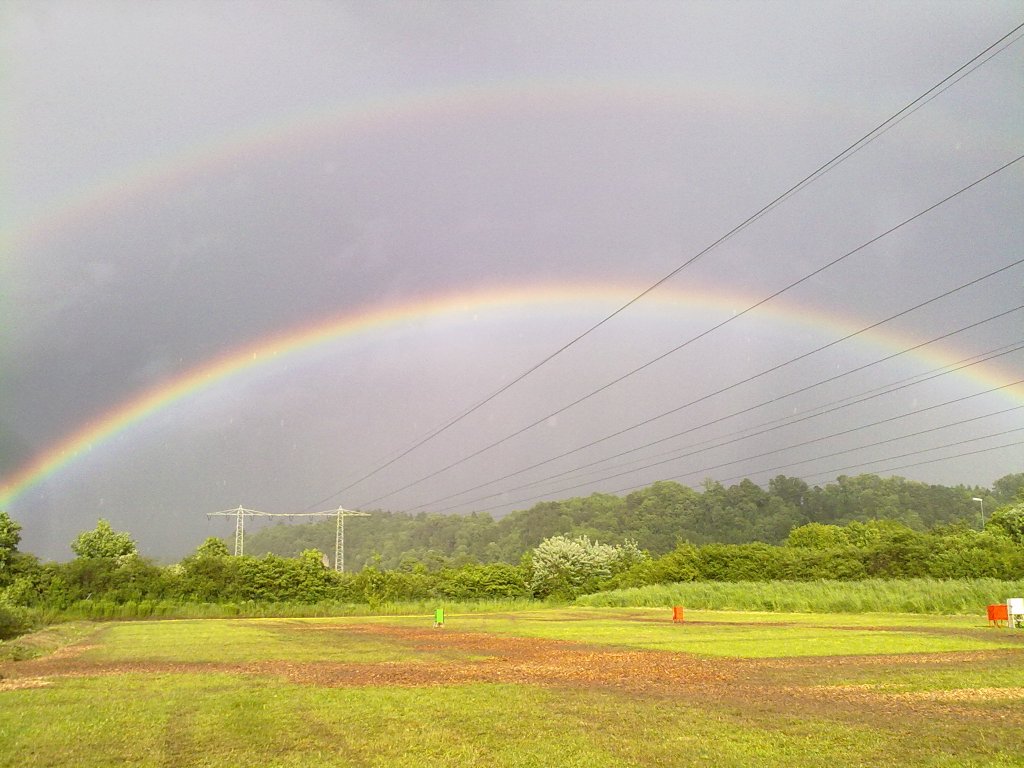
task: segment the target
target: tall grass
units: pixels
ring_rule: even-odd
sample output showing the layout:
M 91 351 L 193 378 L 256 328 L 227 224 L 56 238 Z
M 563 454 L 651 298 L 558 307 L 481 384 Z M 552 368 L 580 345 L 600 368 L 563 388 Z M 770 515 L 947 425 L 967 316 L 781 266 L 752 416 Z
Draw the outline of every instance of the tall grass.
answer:
M 817 613 L 822 612 L 851 613 L 885 612 L 931 614 L 984 614 L 987 604 L 1003 602 L 1009 597 L 1024 596 L 1024 580 L 1006 581 L 985 578 L 970 580 L 942 580 L 930 579 L 798 582 L 787 581 L 765 582 L 685 582 L 625 589 L 583 596 L 576 600 L 577 605 L 597 607 L 658 607 L 681 605 L 695 609 L 744 610 Z
M 987 578 L 970 580 L 942 580 L 930 579 L 796 582 L 792 581 L 756 582 L 684 582 L 624 589 L 578 597 L 574 604 L 593 607 L 661 607 L 681 605 L 695 609 L 794 612 L 961 614 L 984 614 L 986 605 L 1024 594 L 1024 579 L 1008 581 Z M 551 603 L 521 598 L 464 601 L 426 599 L 370 605 L 328 601 L 316 603 L 256 602 L 220 603 L 186 603 L 167 601 L 143 601 L 120 604 L 102 600 L 83 600 L 62 611 L 33 611 L 33 626 L 71 620 L 239 618 L 313 617 L 430 614 L 439 606 L 452 613 L 497 612 L 534 609 Z
M 53 622 L 56 612 L 43 609 L 17 606 L 0 602 L 0 641 L 37 629 Z

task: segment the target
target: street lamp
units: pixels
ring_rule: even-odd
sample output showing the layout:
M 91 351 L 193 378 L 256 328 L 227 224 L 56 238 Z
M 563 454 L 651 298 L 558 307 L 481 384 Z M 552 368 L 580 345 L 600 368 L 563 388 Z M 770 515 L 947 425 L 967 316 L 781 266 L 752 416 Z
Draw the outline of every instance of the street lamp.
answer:
M 972 500 L 980 503 L 981 511 L 981 525 L 982 531 L 985 526 L 984 507 L 984 503 L 982 498 L 978 497 L 973 497 Z

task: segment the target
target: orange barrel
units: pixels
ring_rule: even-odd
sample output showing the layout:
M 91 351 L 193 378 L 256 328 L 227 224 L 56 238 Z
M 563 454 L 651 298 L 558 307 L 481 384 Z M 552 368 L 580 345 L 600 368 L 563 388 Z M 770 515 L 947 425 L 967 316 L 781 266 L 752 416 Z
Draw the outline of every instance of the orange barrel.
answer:
M 1008 621 L 1008 606 L 1005 604 L 995 604 L 987 606 L 988 622 L 995 623 L 1002 621 Z

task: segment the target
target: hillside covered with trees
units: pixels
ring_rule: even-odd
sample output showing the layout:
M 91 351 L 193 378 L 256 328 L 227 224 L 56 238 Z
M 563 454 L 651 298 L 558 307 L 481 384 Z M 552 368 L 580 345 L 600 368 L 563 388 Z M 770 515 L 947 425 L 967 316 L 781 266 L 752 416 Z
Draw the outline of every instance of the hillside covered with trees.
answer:
M 992 488 L 929 485 L 896 477 L 885 478 L 869 474 L 839 478 L 832 484 L 811 487 L 800 479 L 778 475 L 764 489 L 748 480 L 729 487 L 708 480 L 700 491 L 672 482 L 660 482 L 622 497 L 605 494 L 543 502 L 496 520 L 487 514 L 451 515 L 374 511 L 371 517 L 351 519 L 347 523 L 346 562 L 357 568 L 372 561 L 390 570 L 415 561 L 432 566 L 447 562 L 514 563 L 543 540 L 556 535 L 583 536 L 615 545 L 631 540 L 653 556 L 665 555 L 682 542 L 698 545 L 709 544 L 784 543 L 792 529 L 810 523 L 835 525 L 882 520 L 896 521 L 919 533 L 959 522 L 981 529 L 981 505 L 973 499 L 981 498 L 988 512 L 1013 500 L 1024 483 L 1024 472 L 997 479 Z M 246 553 L 294 556 L 309 548 L 333 552 L 335 521 L 299 525 L 285 524 L 270 526 L 246 536 Z

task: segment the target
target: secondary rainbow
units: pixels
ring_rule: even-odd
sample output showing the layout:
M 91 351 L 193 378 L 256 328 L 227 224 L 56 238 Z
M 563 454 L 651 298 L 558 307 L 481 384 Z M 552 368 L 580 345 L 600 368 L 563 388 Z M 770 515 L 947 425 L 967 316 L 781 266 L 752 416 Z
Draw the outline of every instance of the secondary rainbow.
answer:
M 452 86 L 353 99 L 278 117 L 121 168 L 55 200 L 35 212 L 0 227 L 0 250 L 10 255 L 27 242 L 46 237 L 130 200 L 166 190 L 195 176 L 238 162 L 279 155 L 327 138 L 352 137 L 386 129 L 421 126 L 426 122 L 443 119 L 470 119 L 512 108 L 568 110 L 605 105 L 625 110 L 686 108 L 699 111 L 730 110 L 738 113 L 762 115 L 788 111 L 826 115 L 852 110 L 848 103 L 812 103 L 734 83 L 649 82 L 618 79 L 601 80 L 536 78 L 463 83 Z
M 640 109 L 686 109 L 696 114 L 727 110 L 735 116 L 781 114 L 797 115 L 806 121 L 823 117 L 834 123 L 838 115 L 853 115 L 865 130 L 895 106 L 861 105 L 820 92 L 810 99 L 806 95 L 730 81 L 643 80 L 618 78 L 539 77 L 481 81 L 390 94 L 358 97 L 276 117 L 122 167 L 49 202 L 41 208 L 0 225 L 0 253 L 15 258 L 20 247 L 37 238 L 44 238 L 126 201 L 159 192 L 195 176 L 233 163 L 282 152 L 330 137 L 345 137 L 438 119 L 472 118 L 505 109 L 536 108 L 563 110 L 607 105 L 634 112 Z M 922 139 L 945 146 L 963 122 L 952 125 L 940 118 L 932 121 Z
M 472 322 L 475 315 L 508 310 L 524 313 L 546 308 L 585 308 L 595 321 L 640 292 L 638 288 L 598 285 L 588 286 L 554 285 L 548 286 L 489 288 L 417 299 L 400 305 L 367 306 L 271 337 L 264 338 L 190 370 L 158 386 L 145 391 L 73 431 L 4 480 L 0 488 L 0 509 L 10 504 L 30 488 L 35 487 L 96 448 L 169 407 L 255 369 L 294 359 L 304 352 L 345 338 L 371 335 L 408 324 L 443 319 Z M 685 311 L 733 312 L 754 303 L 749 297 L 693 291 L 662 289 L 643 300 L 646 306 L 655 305 L 658 312 Z M 778 303 L 758 309 L 759 317 L 833 332 L 838 338 L 853 332 L 863 325 L 848 319 L 809 311 L 804 307 Z M 895 335 L 877 332 L 856 341 L 860 344 L 869 344 L 890 350 L 911 347 L 915 341 Z M 957 374 L 991 387 L 1007 383 L 991 367 Z M 932 352 L 917 351 L 912 356 L 934 367 L 948 365 L 952 360 Z M 1024 402 L 1024 386 L 1007 390 L 1007 395 Z

